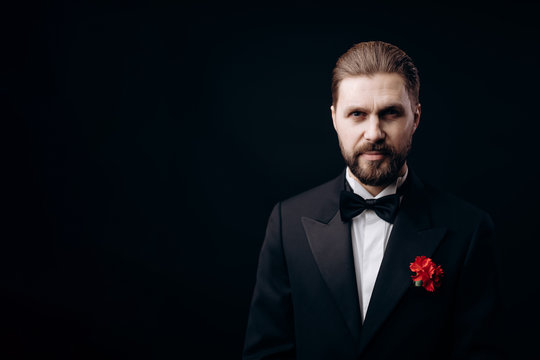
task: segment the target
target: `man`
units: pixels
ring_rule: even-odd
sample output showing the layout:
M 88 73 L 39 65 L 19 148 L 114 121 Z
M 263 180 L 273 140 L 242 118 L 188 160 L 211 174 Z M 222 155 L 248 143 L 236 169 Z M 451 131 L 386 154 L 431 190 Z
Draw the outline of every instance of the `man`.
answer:
M 277 204 L 271 214 L 261 252 L 245 341 L 244 359 L 496 359 L 500 354 L 494 345 L 495 316 L 497 311 L 496 280 L 493 249 L 493 225 L 488 215 L 461 200 L 440 192 L 422 182 L 406 164 L 414 133 L 420 122 L 419 81 L 416 67 L 404 52 L 391 44 L 377 41 L 357 44 L 340 57 L 333 72 L 331 113 L 333 122 L 347 167 L 336 179 Z

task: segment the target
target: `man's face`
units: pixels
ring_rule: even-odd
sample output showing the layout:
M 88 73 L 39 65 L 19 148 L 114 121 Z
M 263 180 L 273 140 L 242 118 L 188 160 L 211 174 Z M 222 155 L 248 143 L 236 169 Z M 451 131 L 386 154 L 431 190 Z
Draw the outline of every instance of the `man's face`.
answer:
M 353 175 L 363 184 L 373 186 L 386 186 L 396 180 L 404 166 L 412 141 L 412 136 L 418 125 L 420 116 L 420 105 L 415 106 L 413 112 L 410 99 L 403 80 L 400 75 L 393 73 L 378 73 L 371 76 L 356 76 L 343 79 L 340 84 L 336 106 L 331 107 L 334 127 L 337 133 L 342 154 Z

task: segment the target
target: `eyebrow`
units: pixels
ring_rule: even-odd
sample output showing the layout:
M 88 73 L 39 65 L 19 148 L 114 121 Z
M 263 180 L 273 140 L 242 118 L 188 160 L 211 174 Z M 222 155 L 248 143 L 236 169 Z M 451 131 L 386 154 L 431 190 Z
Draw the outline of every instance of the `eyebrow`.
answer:
M 400 103 L 392 103 L 385 105 L 383 108 L 378 111 L 379 114 L 389 110 L 393 108 L 403 111 L 404 110 L 404 106 Z M 346 114 L 350 114 L 351 112 L 358 111 L 367 113 L 371 112 L 369 110 L 361 106 L 357 106 L 353 105 L 345 108 L 344 113 Z

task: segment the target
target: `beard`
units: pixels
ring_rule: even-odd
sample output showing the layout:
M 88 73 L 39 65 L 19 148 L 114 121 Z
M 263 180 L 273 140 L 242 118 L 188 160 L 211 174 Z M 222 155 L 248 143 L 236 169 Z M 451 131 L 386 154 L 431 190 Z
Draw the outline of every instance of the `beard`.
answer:
M 362 146 L 351 154 L 345 151 L 340 140 L 339 142 L 340 148 L 345 161 L 354 176 L 362 183 L 369 186 L 387 186 L 396 181 L 411 149 L 412 139 L 412 133 L 405 145 L 398 149 L 384 143 L 367 143 Z M 384 159 L 376 160 L 363 160 L 359 157 L 364 153 L 370 151 L 376 151 L 385 155 Z

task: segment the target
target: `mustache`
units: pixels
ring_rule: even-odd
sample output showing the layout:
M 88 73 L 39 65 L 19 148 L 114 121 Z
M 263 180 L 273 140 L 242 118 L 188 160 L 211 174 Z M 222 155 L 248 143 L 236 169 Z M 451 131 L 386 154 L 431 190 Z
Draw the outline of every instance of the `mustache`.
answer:
M 375 151 L 384 154 L 393 154 L 394 152 L 393 148 L 389 146 L 384 143 L 367 143 L 358 148 L 355 152 L 355 156 L 357 157 L 364 153 L 369 152 Z

